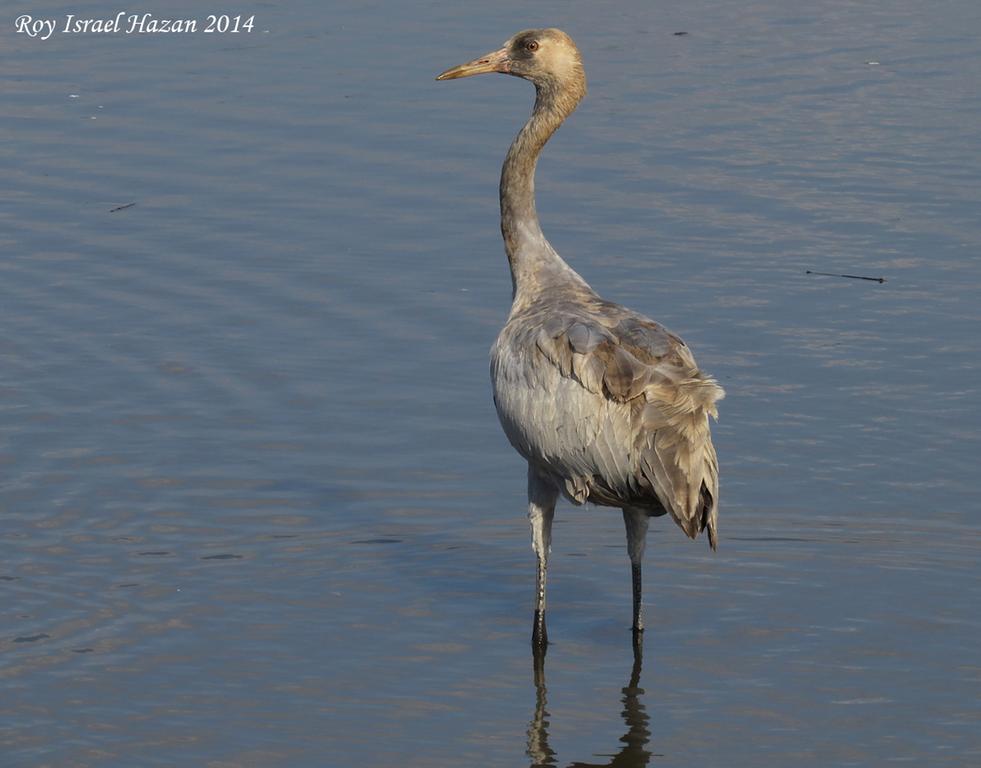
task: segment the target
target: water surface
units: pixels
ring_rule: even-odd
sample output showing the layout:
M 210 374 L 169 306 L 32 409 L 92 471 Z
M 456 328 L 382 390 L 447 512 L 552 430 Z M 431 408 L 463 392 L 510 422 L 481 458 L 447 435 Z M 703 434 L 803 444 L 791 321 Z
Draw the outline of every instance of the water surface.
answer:
M 915 3 L 574 3 L 435 5 L 292 3 L 255 5 L 256 31 L 242 36 L 66 36 L 41 42 L 13 34 L 13 8 L 2 23 L 0 247 L 0 415 L 1 762 L 5 765 L 422 766 L 618 765 L 977 765 L 981 760 L 979 387 L 981 258 L 980 9 L 964 0 L 927 8 Z M 506 146 L 531 107 L 531 86 L 503 76 L 436 84 L 435 73 L 491 49 L 519 28 L 543 24 L 566 28 L 583 49 L 592 92 L 549 145 L 538 170 L 539 210 L 550 241 L 602 294 L 652 315 L 682 335 L 729 392 L 715 433 L 722 469 L 721 548 L 715 556 L 661 518 L 652 529 L 646 573 L 649 624 L 641 666 L 630 649 L 629 574 L 618 512 L 562 506 L 556 521 L 550 588 L 550 651 L 537 685 L 528 641 L 534 570 L 524 512 L 524 467 L 497 427 L 487 379 L 487 350 L 506 314 L 511 291 L 496 220 L 496 179 Z M 106 7 L 82 1 L 31 13 L 99 15 Z M 882 283 L 805 275 L 806 270 L 886 277 Z M 196 3 L 174 2 L 168 13 L 200 17 Z

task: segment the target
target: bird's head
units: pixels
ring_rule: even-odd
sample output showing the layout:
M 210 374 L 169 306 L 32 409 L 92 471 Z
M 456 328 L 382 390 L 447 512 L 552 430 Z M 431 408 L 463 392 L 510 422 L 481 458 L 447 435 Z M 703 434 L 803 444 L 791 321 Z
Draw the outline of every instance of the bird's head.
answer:
M 532 81 L 539 90 L 574 92 L 579 99 L 585 94 L 585 77 L 580 53 L 572 39 L 563 31 L 553 28 L 526 30 L 518 33 L 505 42 L 501 48 L 464 64 L 449 69 L 438 75 L 437 80 L 446 80 L 493 72 L 513 75 Z

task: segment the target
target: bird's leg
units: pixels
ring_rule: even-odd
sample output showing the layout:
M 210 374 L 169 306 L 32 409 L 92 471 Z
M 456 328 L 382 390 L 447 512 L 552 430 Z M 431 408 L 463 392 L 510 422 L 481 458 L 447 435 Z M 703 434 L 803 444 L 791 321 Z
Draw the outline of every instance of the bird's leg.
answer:
M 627 538 L 627 548 L 631 563 L 632 574 L 633 618 L 632 628 L 635 634 L 643 631 L 642 606 L 642 560 L 645 549 L 649 518 L 646 510 L 625 507 L 623 511 L 623 515 Z
M 528 480 L 529 519 L 532 530 L 532 545 L 537 558 L 536 602 L 532 640 L 534 647 L 543 648 L 547 645 L 547 634 L 545 620 L 545 602 L 547 567 L 551 541 L 551 528 L 554 515 L 554 510 L 559 491 L 551 481 L 541 475 L 529 465 Z

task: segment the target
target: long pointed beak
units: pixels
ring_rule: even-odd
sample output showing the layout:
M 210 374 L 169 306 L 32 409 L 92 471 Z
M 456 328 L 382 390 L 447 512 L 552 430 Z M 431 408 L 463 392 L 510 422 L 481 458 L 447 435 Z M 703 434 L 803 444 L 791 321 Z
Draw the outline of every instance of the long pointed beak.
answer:
M 490 72 L 509 73 L 511 64 L 506 47 L 487 54 L 467 63 L 449 69 L 437 76 L 436 80 L 445 80 L 461 78 Z

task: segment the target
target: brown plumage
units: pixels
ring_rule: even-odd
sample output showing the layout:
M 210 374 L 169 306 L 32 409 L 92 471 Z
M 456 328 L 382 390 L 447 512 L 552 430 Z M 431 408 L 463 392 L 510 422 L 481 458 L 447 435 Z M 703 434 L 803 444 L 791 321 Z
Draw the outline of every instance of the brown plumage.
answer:
M 533 643 L 545 646 L 545 584 L 555 502 L 561 493 L 578 505 L 587 501 L 623 509 L 633 578 L 633 629 L 641 632 L 641 565 L 649 517 L 669 514 L 691 539 L 706 529 L 711 547 L 717 547 L 718 466 L 709 428 L 709 416 L 717 417 L 716 404 L 725 394 L 714 380 L 699 370 L 690 351 L 681 339 L 651 319 L 599 297 L 579 275 L 561 259 L 542 234 L 534 202 L 534 170 L 543 145 L 587 92 L 579 50 L 564 31 L 547 29 L 519 32 L 499 50 L 443 73 L 437 79 L 450 79 L 488 72 L 503 72 L 533 81 L 537 96 L 531 117 L 514 140 L 504 162 L 501 180 L 501 226 L 513 281 L 513 301 L 510 315 L 491 352 L 491 371 L 496 409 L 509 441 L 528 462 L 529 517 L 539 566 Z

